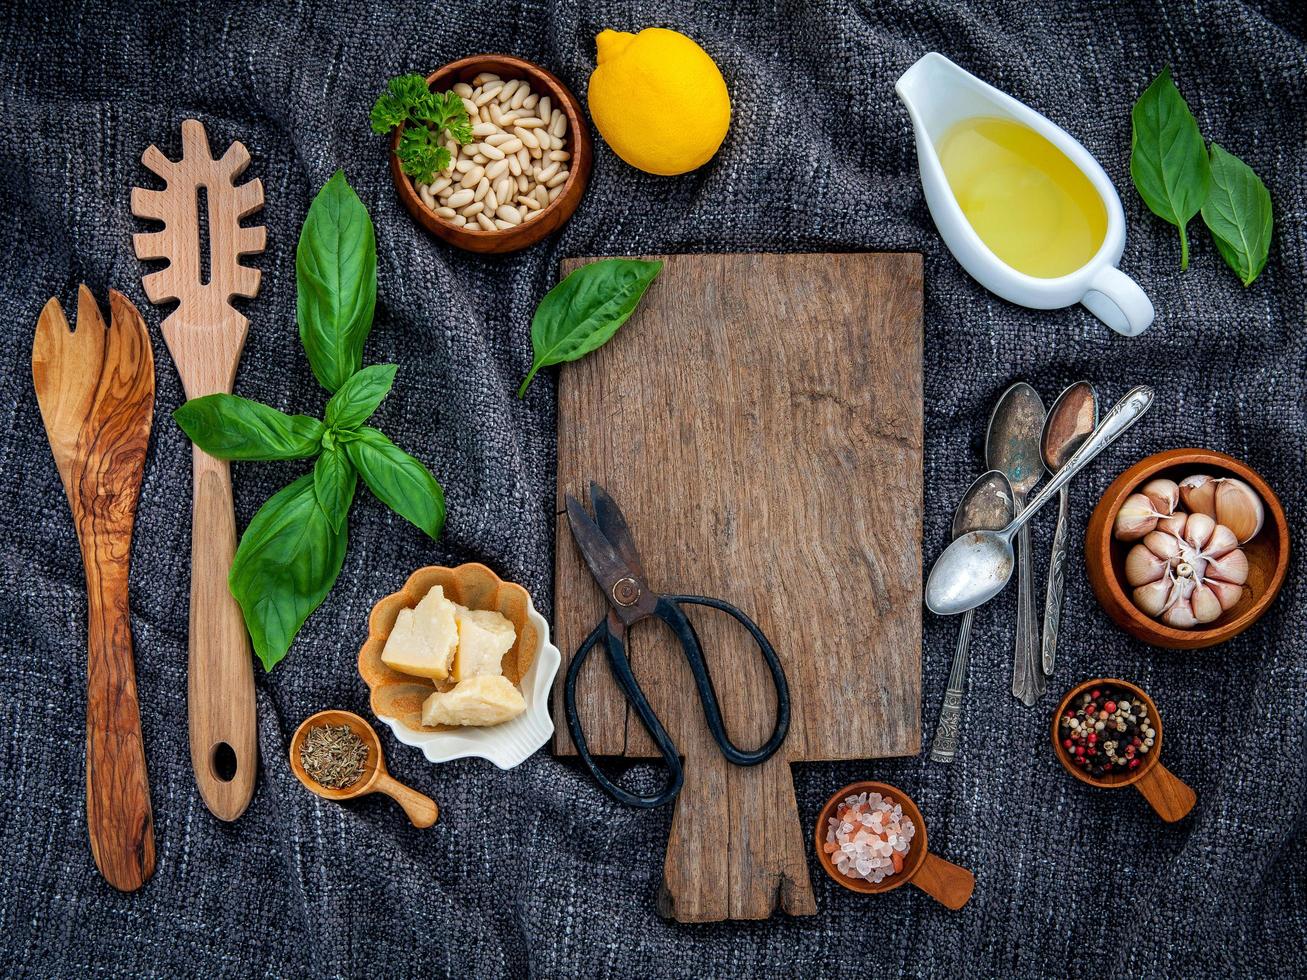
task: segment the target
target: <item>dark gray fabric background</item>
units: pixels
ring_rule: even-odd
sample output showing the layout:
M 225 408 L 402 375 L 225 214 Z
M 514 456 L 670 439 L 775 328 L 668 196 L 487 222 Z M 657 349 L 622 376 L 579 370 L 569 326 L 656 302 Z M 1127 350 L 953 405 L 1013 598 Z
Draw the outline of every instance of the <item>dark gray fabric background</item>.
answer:
M 1307 48 L 1301 4 L 927 3 L 499 2 L 491 3 L 6 4 L 0 36 L 0 321 L 3 325 L 0 604 L 0 943 L 4 972 L 25 975 L 685 976 L 882 974 L 1160 977 L 1288 974 L 1299 969 L 1307 919 L 1306 600 L 1300 560 L 1270 616 L 1235 642 L 1205 653 L 1168 653 L 1138 645 L 1108 623 L 1079 573 L 1081 520 L 1115 473 L 1147 452 L 1191 444 L 1245 458 L 1274 485 L 1299 531 L 1306 501 L 1304 174 Z M 306 714 L 328 705 L 368 710 L 354 661 L 370 606 L 421 564 L 483 560 L 551 606 L 555 379 L 546 373 L 519 404 L 512 391 L 530 362 L 529 317 L 563 257 L 617 252 L 920 250 L 925 254 L 925 556 L 939 552 L 956 499 L 978 470 L 985 417 L 998 391 L 1020 376 L 1050 399 L 1069 381 L 1091 378 L 1109 402 L 1140 381 L 1157 386 L 1157 407 L 1079 480 L 1063 647 L 1047 700 L 1030 712 L 1009 697 L 1013 611 L 1011 590 L 977 615 L 963 755 L 951 768 L 921 759 L 796 766 L 805 836 L 825 796 L 852 778 L 880 777 L 908 789 L 927 813 L 932 845 L 977 873 L 975 897 L 952 914 L 910 888 L 876 899 L 855 899 L 813 870 L 818 917 L 683 928 L 652 911 L 671 811 L 637 812 L 612 804 L 575 768 L 541 753 L 508 774 L 476 759 L 436 767 L 384 736 L 393 771 L 443 804 L 441 824 L 418 832 L 382 797 L 343 807 L 318 802 L 293 781 L 284 757 L 288 735 Z M 360 491 L 343 577 L 277 671 L 257 676 L 263 770 L 249 812 L 232 826 L 214 821 L 193 789 L 186 738 L 185 682 L 190 490 L 189 447 L 167 415 L 183 398 L 130 247 L 129 188 L 149 178 L 137 161 L 151 141 L 176 157 L 184 117 L 203 119 L 217 148 L 242 139 L 265 186 L 269 245 L 236 390 L 283 408 L 318 413 L 324 401 L 295 339 L 293 249 L 311 194 L 342 165 L 377 224 L 380 292 L 367 361 L 398 361 L 399 380 L 379 423 L 431 466 L 448 492 L 449 522 L 437 547 Z M 600 28 L 678 27 L 697 38 L 722 67 L 735 102 L 731 132 L 717 159 L 697 173 L 667 180 L 632 171 L 600 143 L 589 195 L 563 234 L 514 257 L 479 258 L 441 246 L 401 211 L 366 111 L 387 77 L 489 49 L 543 62 L 583 95 Z M 85 596 L 74 532 L 31 391 L 28 352 L 37 313 L 52 294 L 72 309 L 77 283 L 123 290 L 141 307 L 154 337 L 159 395 L 134 549 L 132 606 L 142 713 L 157 827 L 158 873 L 139 895 L 118 895 L 96 875 L 87 846 L 83 797 Z M 1061 123 L 1098 157 L 1122 193 L 1129 229 L 1122 269 L 1142 282 L 1159 311 L 1155 327 L 1135 341 L 1112 335 L 1081 308 L 1037 313 L 1002 303 L 965 277 L 940 244 L 923 205 L 908 122 L 891 89 L 899 72 L 934 48 Z M 1206 134 L 1250 162 L 1272 190 L 1278 227 L 1267 273 L 1244 290 L 1194 223 L 1192 270 L 1180 274 L 1174 232 L 1146 212 L 1128 181 L 1129 107 L 1152 76 L 1170 63 Z M 1045 744 L 1054 695 L 1090 673 L 1133 677 L 1154 695 L 1167 722 L 1166 763 L 1195 787 L 1201 802 L 1186 823 L 1165 827 L 1133 792 L 1094 793 L 1063 774 Z M 958 624 L 925 616 L 924 737 L 936 719 Z M 246 463 L 234 471 L 239 522 L 303 467 Z

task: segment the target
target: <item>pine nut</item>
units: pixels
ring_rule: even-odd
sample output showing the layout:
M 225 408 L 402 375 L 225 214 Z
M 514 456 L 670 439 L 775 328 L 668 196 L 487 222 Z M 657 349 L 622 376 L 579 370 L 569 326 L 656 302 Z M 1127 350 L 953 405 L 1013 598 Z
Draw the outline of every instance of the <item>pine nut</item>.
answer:
M 535 211 L 541 209 L 542 205 L 533 197 L 524 195 L 519 195 L 515 200 L 524 206 L 530 211 Z
M 522 103 L 522 108 L 531 109 L 535 108 L 539 101 L 539 96 L 533 93 L 527 96 Z
M 505 204 L 500 206 L 495 212 L 496 218 L 509 222 L 514 225 L 520 224 L 522 218 L 517 209 L 509 205 Z
M 514 121 L 514 126 L 527 130 L 534 130 L 543 128 L 545 125 L 544 121 L 534 116 L 528 116 Z M 541 135 L 532 133 L 534 135 Z
M 502 159 L 492 162 L 486 167 L 485 176 L 493 180 L 497 178 L 508 170 L 509 165 L 507 160 Z
M 498 91 L 498 102 L 502 105 L 508 103 L 517 90 L 521 87 L 522 83 L 520 79 L 512 79 L 504 84 L 502 88 Z
M 548 155 L 548 159 L 552 161 L 566 161 L 570 160 L 571 156 L 569 152 L 561 150 L 553 150 Z
M 524 217 L 524 222 L 529 221 L 539 216 L 544 211 L 529 211 Z
M 461 210 L 461 214 L 466 218 L 470 218 L 482 212 L 485 207 L 484 202 L 480 201 L 474 201 L 473 203 L 465 207 Z
M 477 152 L 471 156 L 471 159 L 474 164 L 484 165 L 491 161 L 481 152 Z
M 463 81 L 452 86 L 452 90 L 463 99 L 471 99 L 473 92 L 472 86 Z
M 441 207 L 436 209 L 436 214 L 445 218 L 452 218 L 457 214 L 453 207 Z
M 493 187 L 487 191 L 483 200 L 488 212 L 492 213 L 497 210 L 498 204 L 498 197 Z
M 493 221 L 483 212 L 475 216 L 477 224 L 484 230 L 489 231 L 495 231 L 496 227 Z
M 483 143 L 479 145 L 479 152 L 489 160 L 494 161 L 503 160 L 507 152 L 499 148 L 488 143 Z
M 518 191 L 525 194 L 530 187 L 530 180 L 526 174 L 517 175 L 516 182 Z
M 493 186 L 493 190 L 498 200 L 503 201 L 507 201 L 512 193 L 514 185 L 514 180 L 510 177 L 506 175 L 497 180 Z
M 566 134 L 567 124 L 567 117 L 558 110 L 555 110 L 549 126 L 549 133 L 553 136 L 561 137 Z
M 562 185 L 570 176 L 570 171 L 564 170 L 555 175 L 549 180 L 545 182 L 545 186 L 551 189 Z
M 495 227 L 500 230 L 507 230 L 516 226 L 512 223 L 502 219 L 496 219 L 494 223 Z
M 521 141 L 521 145 L 531 148 L 539 149 L 539 143 L 530 130 L 515 126 L 513 131 L 515 136 Z
M 474 201 L 480 201 L 483 199 L 490 188 L 490 180 L 484 175 L 474 190 Z
M 547 188 L 538 183 L 533 192 L 533 196 L 537 203 L 542 207 L 547 206 L 552 199 Z
M 536 174 L 536 180 L 540 182 L 548 181 L 552 177 L 559 171 L 560 164 L 555 162 Z
M 482 90 L 484 92 L 493 95 L 498 93 L 503 87 L 505 83 L 498 79 L 488 81 L 483 85 Z
M 516 156 L 523 171 L 528 172 L 531 166 L 531 159 L 529 151 L 524 147 L 516 152 Z
M 515 154 L 506 158 L 509 165 L 509 172 L 515 176 L 520 175 L 523 171 L 521 163 L 517 156 Z
M 535 111 L 535 115 L 546 125 L 551 118 L 552 105 L 550 97 L 546 95 L 541 97 Z
M 488 106 L 490 120 L 497 125 L 503 126 L 503 118 L 497 102 L 491 102 Z
M 510 136 L 510 138 L 499 144 L 498 149 L 505 155 L 516 152 L 523 147 L 523 141 L 518 137 L 514 136 Z
M 473 126 L 472 130 L 474 136 L 483 137 L 492 135 L 500 131 L 494 123 L 484 122 Z
M 467 220 L 463 215 L 455 215 L 452 219 L 448 219 L 452 224 L 458 227 L 466 226 Z
M 447 206 L 452 209 L 456 209 L 464 206 L 472 202 L 474 198 L 474 192 L 470 189 L 462 189 L 451 195 L 447 201 Z
M 474 104 L 478 108 L 490 102 L 496 96 L 496 92 L 483 90 L 480 95 L 472 100 Z
M 490 145 L 498 147 L 512 139 L 512 135 L 503 131 L 496 127 L 494 133 L 486 138 L 483 142 Z
M 423 203 L 429 208 L 434 210 L 436 206 L 434 197 L 426 185 L 421 185 L 418 189 L 419 195 Z
M 510 109 L 517 109 L 522 107 L 526 98 L 530 93 L 529 88 L 522 84 L 514 93 L 509 103 Z
M 461 186 L 464 188 L 474 187 L 481 180 L 484 175 L 484 167 L 476 165 L 466 172 L 461 182 Z
M 475 112 L 478 108 L 476 104 L 472 99 L 464 97 L 461 101 L 462 101 L 465 108 L 469 113 Z
M 529 109 L 520 108 L 503 112 L 501 116 L 502 124 L 506 126 L 523 117 L 530 115 Z
M 480 86 L 493 81 L 498 81 L 502 78 L 497 74 L 486 72 L 481 72 L 473 80 L 472 84 L 476 86 Z

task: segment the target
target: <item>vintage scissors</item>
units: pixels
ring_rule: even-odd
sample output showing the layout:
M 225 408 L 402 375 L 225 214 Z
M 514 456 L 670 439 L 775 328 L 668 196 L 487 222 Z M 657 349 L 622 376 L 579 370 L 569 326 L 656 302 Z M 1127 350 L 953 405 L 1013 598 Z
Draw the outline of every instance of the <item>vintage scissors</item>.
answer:
M 653 616 L 661 620 L 675 632 L 695 680 L 708 729 L 725 757 L 733 764 L 747 766 L 759 764 L 774 754 L 787 734 L 790 717 L 789 688 L 778 656 L 760 628 L 744 613 L 726 601 L 700 596 L 659 594 L 649 586 L 628 525 L 614 499 L 602 488 L 591 482 L 590 497 L 595 516 L 593 520 L 571 494 L 565 498 L 571 532 L 591 572 L 609 602 L 609 612 L 583 642 L 571 660 L 566 678 L 564 707 L 570 733 L 581 760 L 601 787 L 620 802 L 643 808 L 657 807 L 677 797 L 685 778 L 679 754 L 633 675 L 625 643 L 629 626 Z M 696 631 L 681 607 L 686 604 L 707 606 L 729 614 L 753 636 L 770 670 L 777 694 L 777 714 L 774 729 L 766 744 L 752 752 L 738 749 L 726 734 L 721 710 Z M 589 652 L 603 640 L 613 675 L 657 747 L 670 775 L 662 790 L 651 796 L 636 795 L 616 784 L 603 773 L 590 755 L 576 709 L 576 681 Z

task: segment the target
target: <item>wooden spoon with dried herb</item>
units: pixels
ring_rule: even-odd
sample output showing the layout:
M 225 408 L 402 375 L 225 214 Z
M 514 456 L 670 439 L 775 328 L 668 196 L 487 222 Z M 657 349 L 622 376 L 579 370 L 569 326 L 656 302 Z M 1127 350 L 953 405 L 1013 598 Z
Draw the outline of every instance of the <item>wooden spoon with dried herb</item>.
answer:
M 290 765 L 296 776 L 310 791 L 326 799 L 341 802 L 377 792 L 390 796 L 402 807 L 414 826 L 421 828 L 432 826 L 438 818 L 438 806 L 432 799 L 394 779 L 386 770 L 379 739 L 374 729 L 361 717 L 348 711 L 328 710 L 310 716 L 296 730 L 290 745 Z

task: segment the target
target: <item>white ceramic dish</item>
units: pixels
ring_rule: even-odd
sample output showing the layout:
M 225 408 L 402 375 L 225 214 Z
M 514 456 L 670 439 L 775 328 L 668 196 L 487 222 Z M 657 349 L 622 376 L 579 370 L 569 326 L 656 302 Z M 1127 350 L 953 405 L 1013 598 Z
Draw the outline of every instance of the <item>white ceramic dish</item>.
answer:
M 1081 303 L 1115 331 L 1127 336 L 1139 335 L 1154 321 L 1153 306 L 1139 285 L 1116 268 L 1125 247 L 1125 220 L 1119 196 L 1104 170 L 1078 141 L 1033 109 L 971 75 L 940 54 L 931 51 L 914 64 L 897 80 L 896 91 L 908 110 L 914 129 L 920 176 L 929 210 L 944 242 L 964 269 L 986 288 L 1010 302 L 1037 309 L 1054 309 Z M 959 207 L 941 165 L 934 145 L 957 121 L 976 116 L 995 116 L 1014 120 L 1033 129 L 1065 154 L 1086 176 L 1100 195 L 1107 213 L 1107 228 L 1103 243 L 1092 259 L 1078 270 L 1057 278 L 1036 278 L 1020 272 L 1004 263 L 984 244 Z
M 468 727 L 450 731 L 426 731 L 413 729 L 396 719 L 378 716 L 378 720 L 388 725 L 399 742 L 421 749 L 429 762 L 440 763 L 467 757 L 484 758 L 504 770 L 512 769 L 531 756 L 553 736 L 554 728 L 548 708 L 552 684 L 561 663 L 561 653 L 551 641 L 548 624 L 531 603 L 528 609 L 528 616 L 539 632 L 539 642 L 531 665 L 519 684 L 527 705 L 525 712 L 507 723 L 483 728 Z

